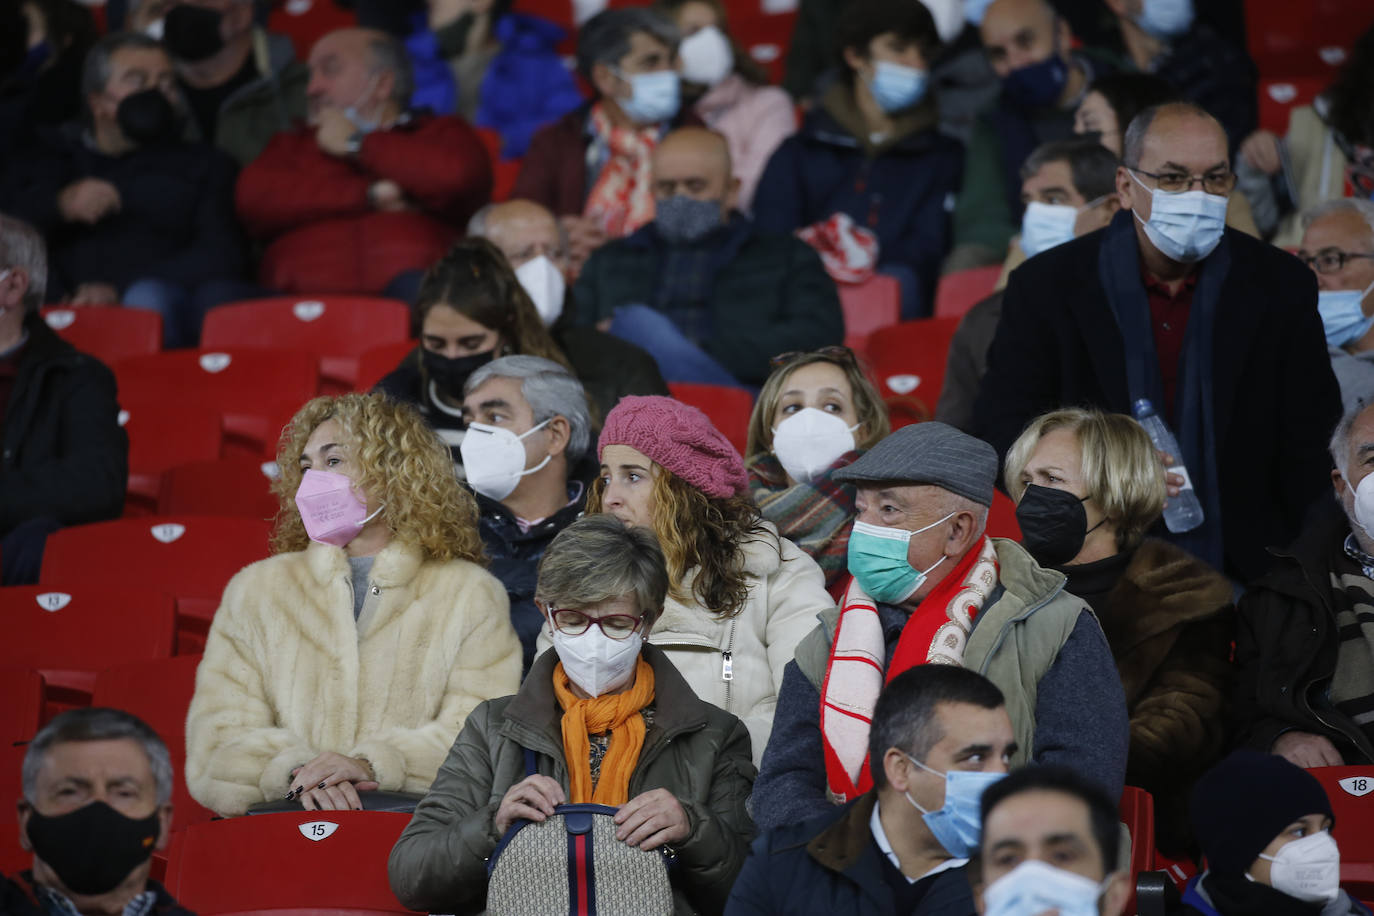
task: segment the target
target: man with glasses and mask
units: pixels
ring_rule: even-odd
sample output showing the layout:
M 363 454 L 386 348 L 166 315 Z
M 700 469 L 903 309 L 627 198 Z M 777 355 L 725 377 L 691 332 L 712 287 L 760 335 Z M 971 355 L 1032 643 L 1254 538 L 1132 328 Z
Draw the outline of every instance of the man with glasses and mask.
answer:
M 1321 444 L 1340 412 L 1339 390 L 1325 351 L 1313 274 L 1288 254 L 1223 226 L 1227 201 L 1235 182 L 1225 132 L 1215 118 L 1190 103 L 1169 103 L 1142 111 L 1128 126 L 1115 190 L 1122 208 L 1107 228 L 1048 250 L 1013 272 L 974 413 L 974 429 L 1003 455 L 1030 419 L 1066 403 L 1130 414 L 1145 399 L 1173 431 L 1182 454 L 1166 456 L 1171 467 L 1187 469 L 1170 477 L 1170 497 L 1191 484 L 1204 513 L 1201 525 L 1169 538 L 1242 583 L 1263 574 L 1272 560 L 1265 548 L 1292 540 L 1308 507 L 1324 488 L 1330 464 Z
M 1345 409 L 1349 410 L 1374 398 L 1374 201 L 1354 198 L 1341 198 L 1319 204 L 1304 214 L 1305 231 L 1298 256 L 1316 272 L 1318 288 L 1318 309 L 1322 319 L 1332 366 L 1340 386 Z

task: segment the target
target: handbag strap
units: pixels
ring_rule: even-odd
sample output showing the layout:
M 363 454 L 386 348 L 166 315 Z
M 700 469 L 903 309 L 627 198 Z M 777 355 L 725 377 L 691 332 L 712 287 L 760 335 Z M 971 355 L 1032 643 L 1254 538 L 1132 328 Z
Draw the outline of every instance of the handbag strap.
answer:
M 534 751 L 526 746 L 523 751 L 525 766 L 525 778 L 537 774 L 536 759 Z

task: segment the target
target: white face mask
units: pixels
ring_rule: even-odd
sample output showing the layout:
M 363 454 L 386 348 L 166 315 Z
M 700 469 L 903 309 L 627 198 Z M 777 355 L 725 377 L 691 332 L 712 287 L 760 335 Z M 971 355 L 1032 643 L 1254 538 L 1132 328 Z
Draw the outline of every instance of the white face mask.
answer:
M 1270 883 L 1274 889 L 1302 901 L 1314 903 L 1330 903 L 1339 894 L 1340 866 L 1340 853 L 1336 842 L 1328 831 L 1324 830 L 1286 844 L 1273 857 L 1262 855 L 1258 857 L 1272 862 Z
M 1137 212 L 1133 215 L 1143 226 L 1151 244 L 1170 260 L 1181 263 L 1191 263 L 1206 257 L 1217 247 L 1223 235 L 1228 201 L 1226 197 L 1209 194 L 1202 190 L 1192 191 L 1166 192 L 1158 188 L 1151 189 L 1137 178 L 1134 171 L 1127 169 L 1133 180 L 1151 192 L 1151 216 L 1148 221 L 1142 220 Z
M 642 633 L 636 632 L 623 640 L 615 640 L 605 635 L 600 626 L 593 624 L 582 634 L 574 636 L 566 634 L 550 624 L 553 645 L 569 679 L 588 695 L 595 697 L 618 689 L 626 685 L 632 676 L 643 644 Z
M 1357 488 L 1352 488 L 1347 480 L 1346 485 L 1354 497 L 1353 512 L 1355 520 L 1370 538 L 1374 540 L 1374 474 L 1368 474 L 1360 482 Z
M 807 407 L 787 417 L 773 429 L 773 452 L 789 476 L 804 484 L 829 467 L 842 455 L 856 447 L 853 433 L 859 425 L 846 426 L 844 419 L 816 408 Z
M 565 300 L 566 282 L 562 273 L 548 257 L 540 255 L 517 267 L 514 272 L 521 285 L 532 300 L 545 327 L 552 326 L 562 314 Z
M 518 436 L 509 430 L 477 423 L 469 423 L 459 449 L 464 471 L 468 483 L 481 494 L 498 501 L 505 499 L 516 487 L 522 477 L 542 469 L 551 459 L 551 454 L 533 468 L 525 469 L 526 455 L 522 440 L 548 424 L 547 419 Z
M 712 25 L 704 27 L 681 41 L 679 51 L 682 78 L 691 82 L 713 87 L 730 75 L 734 67 L 733 50 L 728 39 L 720 29 Z
M 985 908 L 984 916 L 1029 916 L 1055 910 L 1060 916 L 1099 916 L 1098 902 L 1107 882 L 1098 883 L 1080 875 L 1056 868 L 1036 859 L 1027 859 L 986 888 L 983 893 Z

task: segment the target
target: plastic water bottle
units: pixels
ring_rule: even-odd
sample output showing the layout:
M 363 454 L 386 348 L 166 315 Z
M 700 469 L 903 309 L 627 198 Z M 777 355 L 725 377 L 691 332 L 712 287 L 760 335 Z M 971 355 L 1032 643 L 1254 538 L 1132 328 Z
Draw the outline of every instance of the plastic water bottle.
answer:
M 1133 408 L 1134 416 L 1148 434 L 1156 449 L 1173 457 L 1177 463 L 1168 469 L 1169 473 L 1180 475 L 1184 480 L 1178 496 L 1167 499 L 1163 515 L 1168 530 L 1175 533 L 1191 531 L 1203 523 L 1204 514 L 1186 467 L 1179 461 L 1181 454 L 1177 441 L 1166 423 L 1158 414 L 1149 400 L 1143 398 L 1134 402 Z

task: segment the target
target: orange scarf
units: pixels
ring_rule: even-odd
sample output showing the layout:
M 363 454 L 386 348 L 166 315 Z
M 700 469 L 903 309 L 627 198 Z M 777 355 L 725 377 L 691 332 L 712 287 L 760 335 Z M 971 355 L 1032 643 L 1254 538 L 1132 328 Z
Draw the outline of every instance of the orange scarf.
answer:
M 655 207 L 652 190 L 651 157 L 658 140 L 658 127 L 637 128 L 614 126 L 600 104 L 596 103 L 591 110 L 591 123 L 594 131 L 607 145 L 609 155 L 594 186 L 588 196 L 584 209 L 584 216 L 589 217 L 612 239 L 626 236 L 654 219 Z
M 578 698 L 573 692 L 561 661 L 556 665 L 553 677 L 555 696 L 564 711 L 561 724 L 565 756 L 569 772 L 570 804 L 591 803 L 618 807 L 628 802 L 629 782 L 643 746 L 646 730 L 641 710 L 654 700 L 654 675 L 652 667 L 641 657 L 637 660 L 634 681 L 624 692 L 587 699 Z M 590 735 L 609 732 L 611 739 L 600 769 L 599 778 L 593 791 L 590 763 Z

